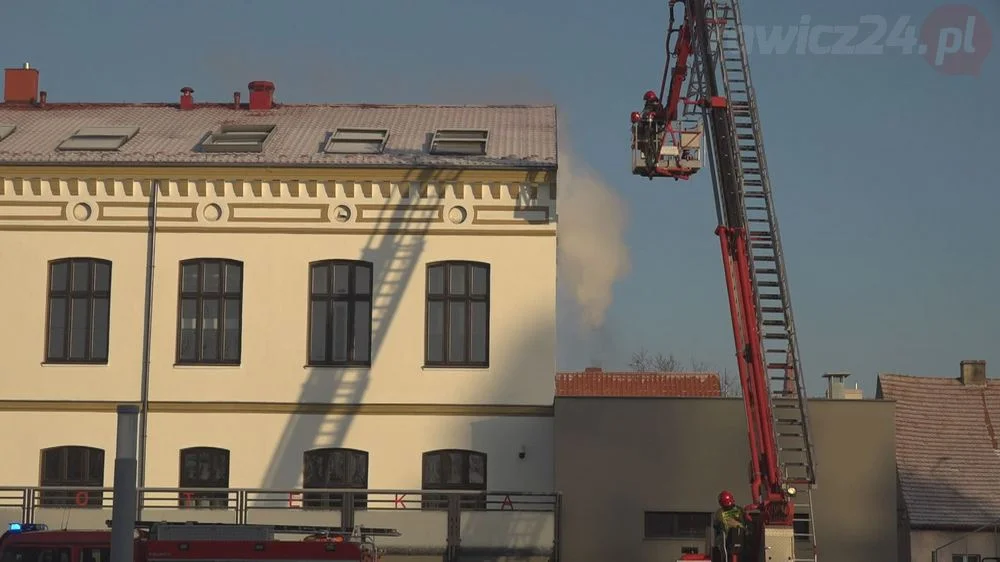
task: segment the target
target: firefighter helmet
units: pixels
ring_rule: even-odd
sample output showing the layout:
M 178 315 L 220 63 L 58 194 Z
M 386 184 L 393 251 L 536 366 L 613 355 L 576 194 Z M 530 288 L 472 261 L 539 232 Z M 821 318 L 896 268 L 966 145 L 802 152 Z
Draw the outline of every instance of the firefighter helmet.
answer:
M 736 502 L 734 496 L 728 491 L 724 490 L 719 494 L 718 498 L 718 502 L 721 507 L 728 509 L 734 506 Z

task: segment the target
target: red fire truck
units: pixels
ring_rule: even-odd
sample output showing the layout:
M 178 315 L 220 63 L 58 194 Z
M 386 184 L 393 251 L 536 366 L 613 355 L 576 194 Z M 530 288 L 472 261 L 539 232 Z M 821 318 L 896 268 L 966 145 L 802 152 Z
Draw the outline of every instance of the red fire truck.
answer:
M 360 527 L 351 529 L 303 526 L 196 523 L 138 522 L 134 556 L 135 562 L 203 562 L 215 560 L 285 562 L 338 561 L 377 562 L 381 557 L 373 539 L 377 536 L 401 536 L 396 529 Z M 0 539 L 0 562 L 109 562 L 111 545 L 110 521 L 107 530 L 50 530 L 46 525 L 12 523 Z M 275 535 L 300 535 L 302 540 L 277 540 Z

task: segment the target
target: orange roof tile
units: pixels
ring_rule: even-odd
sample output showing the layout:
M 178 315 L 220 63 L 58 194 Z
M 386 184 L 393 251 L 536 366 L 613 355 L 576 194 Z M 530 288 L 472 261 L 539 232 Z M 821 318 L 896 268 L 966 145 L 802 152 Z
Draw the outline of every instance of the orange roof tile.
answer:
M 695 372 L 607 372 L 597 369 L 589 369 L 583 372 L 565 372 L 556 374 L 556 396 L 571 397 L 704 397 L 718 397 L 722 395 L 720 378 L 717 373 Z

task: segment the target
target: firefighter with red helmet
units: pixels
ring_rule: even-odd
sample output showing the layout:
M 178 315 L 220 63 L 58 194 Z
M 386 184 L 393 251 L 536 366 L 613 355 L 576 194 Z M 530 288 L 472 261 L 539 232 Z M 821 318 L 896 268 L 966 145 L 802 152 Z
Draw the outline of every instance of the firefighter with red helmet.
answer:
M 731 492 L 724 490 L 718 496 L 719 509 L 715 512 L 713 521 L 720 547 L 724 553 L 724 559 L 728 560 L 729 556 L 738 553 L 742 545 L 746 530 L 746 514 L 743 508 L 736 504 L 735 498 Z

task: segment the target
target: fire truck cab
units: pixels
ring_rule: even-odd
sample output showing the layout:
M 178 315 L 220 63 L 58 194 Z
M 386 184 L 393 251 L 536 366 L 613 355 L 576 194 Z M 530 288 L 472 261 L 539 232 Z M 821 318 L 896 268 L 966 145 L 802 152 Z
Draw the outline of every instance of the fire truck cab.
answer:
M 140 523 L 136 527 L 134 562 L 198 561 L 203 562 L 209 560 L 287 562 L 335 561 L 378 562 L 379 554 L 373 536 L 401 536 L 397 530 L 358 527 L 353 529 L 297 526 L 188 523 Z M 110 562 L 111 530 L 49 530 L 46 525 L 13 523 L 0 538 L 0 562 Z M 302 540 L 277 540 L 275 534 L 305 535 Z

